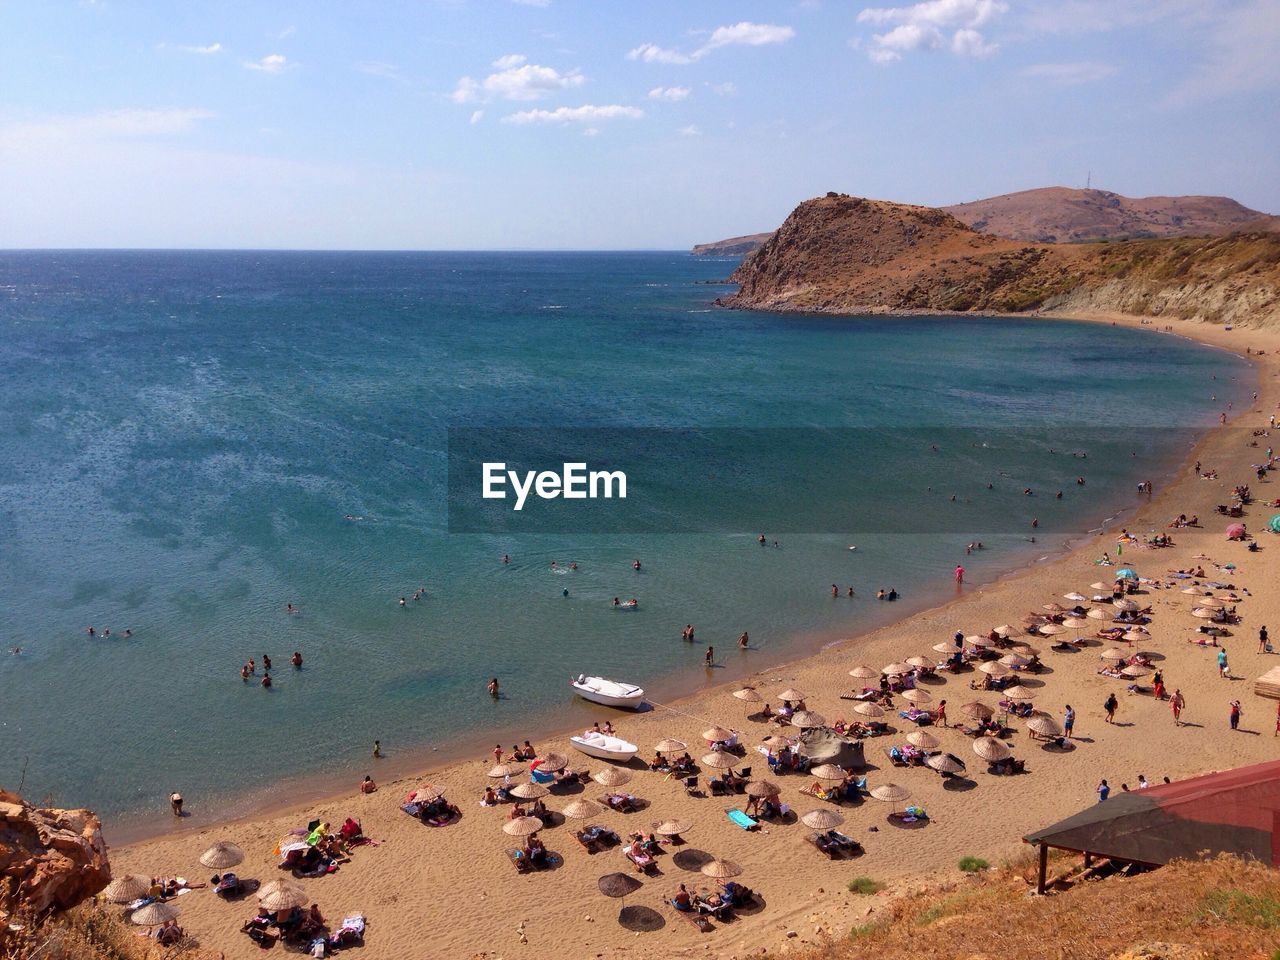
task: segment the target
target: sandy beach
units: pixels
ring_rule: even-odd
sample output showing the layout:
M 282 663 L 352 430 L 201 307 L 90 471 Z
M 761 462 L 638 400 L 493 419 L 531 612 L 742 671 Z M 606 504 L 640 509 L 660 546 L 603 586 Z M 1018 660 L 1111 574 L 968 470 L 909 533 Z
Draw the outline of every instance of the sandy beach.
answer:
M 840 934 L 865 918 L 869 901 L 844 889 L 855 875 L 902 882 L 956 873 L 958 859 L 969 854 L 996 862 L 1023 853 L 1022 834 L 1093 802 L 1099 778 L 1135 787 L 1140 773 L 1153 783 L 1274 757 L 1275 704 L 1252 695 L 1252 680 L 1280 661 L 1258 653 L 1257 628 L 1280 629 L 1280 601 L 1267 586 L 1280 578 L 1280 548 L 1264 530 L 1280 487 L 1253 472 L 1273 440 L 1253 437 L 1280 403 L 1280 335 L 1176 320 L 1077 315 L 1182 336 L 1251 356 L 1258 374 L 1258 402 L 1230 412 L 1229 425 L 1207 433 L 1173 483 L 1141 501 L 1125 525 L 1136 534 L 1169 533 L 1175 545 L 1159 549 L 1125 545 L 1122 562 L 1155 581 L 1138 600 L 1153 607 L 1152 642 L 1135 647 L 1157 654 L 1169 691 L 1179 687 L 1186 698 L 1185 725 L 1175 727 L 1168 702 L 1125 693 L 1125 682 L 1098 675 L 1100 643 L 1076 653 L 1055 653 L 1048 638 L 1030 638 L 1048 669 L 1027 678 L 1038 708 L 1061 718 L 1065 703 L 1077 710 L 1073 750 L 1045 750 L 1014 719 L 1013 754 L 1027 763 L 1027 776 L 990 776 L 960 730 L 932 728 L 946 750 L 966 759 L 972 788 L 953 790 L 928 768 L 893 769 L 883 752 L 915 727 L 899 720 L 898 732 L 865 741 L 869 785 L 901 783 L 930 814 L 927 826 L 907 830 L 888 823 L 889 805 L 871 800 L 843 808 L 846 832 L 866 847 L 860 858 L 830 862 L 803 839 L 808 831 L 798 822 L 745 832 L 726 819 L 725 808 L 747 798 L 688 797 L 679 779 L 638 769 L 626 789 L 648 803 L 639 813 L 605 813 L 596 821 L 623 834 L 675 816 L 694 821 L 683 846 L 669 847 L 627 905 L 653 908 L 664 923 L 640 933 L 618 923 L 619 904 L 597 892 L 597 877 L 630 867 L 617 848 L 590 855 L 571 836 L 575 823 L 558 818 L 541 835 L 558 862 L 553 869 L 518 876 L 503 851 L 518 844 L 499 829 L 510 808 L 478 805 L 493 757 L 482 750 L 472 759 L 392 780 L 371 760 L 378 791 L 361 796 L 357 783 L 331 785 L 335 795 L 319 802 L 114 848 L 113 871 L 208 880 L 196 857 L 214 840 L 231 839 L 248 852 L 239 874 L 265 882 L 284 875 L 272 850 L 286 832 L 318 818 L 336 825 L 351 816 L 376 843 L 358 847 L 335 874 L 301 881 L 330 922 L 360 912 L 369 920 L 363 957 L 526 958 L 736 956 L 785 943 L 789 930 L 811 939 L 818 925 Z M 809 693 L 808 706 L 829 719 L 853 720 L 848 669 L 924 655 L 959 630 L 969 635 L 1011 623 L 1074 590 L 1090 595 L 1093 581 L 1110 581 L 1117 569 L 1094 563 L 1104 551 L 1116 555 L 1115 533 L 1084 541 L 1067 556 L 1040 563 L 987 586 L 964 587 L 945 605 L 753 676 L 752 683 L 769 699 L 789 685 Z M 768 768 L 755 746 L 776 727 L 746 718 L 754 707 L 731 697 L 736 681 L 642 714 L 596 711 L 647 756 L 664 736 L 687 741 L 695 759 L 704 751 L 698 734 L 713 723 L 740 730 L 757 778 Z M 663 905 L 678 884 L 709 885 L 696 868 L 699 852 L 736 861 L 763 903 L 705 935 Z M 1209 576 L 1248 590 L 1238 607 L 1243 619 L 1224 642 L 1234 679 L 1219 677 L 1215 649 L 1188 643 L 1198 625 L 1190 598 L 1166 574 L 1200 564 Z M 181 896 L 182 924 L 203 946 L 231 958 L 255 957 L 260 949 L 238 928 L 256 909 L 252 896 L 229 904 L 205 889 Z M 463 815 L 453 826 L 429 828 L 400 812 L 406 795 L 423 782 L 442 784 Z M 1237 484 L 1251 484 L 1255 500 L 1242 519 L 1263 546 L 1256 554 L 1225 538 L 1227 519 L 1214 512 Z M 970 691 L 971 672 L 926 685 L 935 702 L 945 697 L 954 724 L 956 707 L 975 699 L 994 705 L 1000 695 Z M 813 779 L 794 773 L 776 778 L 783 800 L 801 814 L 827 805 L 800 792 Z M 560 751 L 594 772 L 606 765 L 571 751 L 566 737 L 532 729 L 523 733 L 541 752 Z M 555 793 L 545 801 L 551 810 L 606 791 L 592 783 L 578 793 Z M 1115 724 L 1105 723 L 1102 703 L 1111 691 L 1121 698 Z M 1202 527 L 1170 530 L 1167 523 L 1179 514 L 1199 515 Z M 1230 730 L 1227 709 L 1234 698 L 1245 705 L 1240 731 Z M 1199 479 L 1190 465 L 1197 460 L 1217 478 Z

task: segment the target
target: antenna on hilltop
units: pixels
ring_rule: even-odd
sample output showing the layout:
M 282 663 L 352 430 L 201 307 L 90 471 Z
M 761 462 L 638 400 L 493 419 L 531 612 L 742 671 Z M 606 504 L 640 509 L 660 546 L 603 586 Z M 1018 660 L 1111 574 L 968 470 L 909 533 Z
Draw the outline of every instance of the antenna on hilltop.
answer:
M 1087 173 L 1086 189 L 1091 189 L 1091 170 Z

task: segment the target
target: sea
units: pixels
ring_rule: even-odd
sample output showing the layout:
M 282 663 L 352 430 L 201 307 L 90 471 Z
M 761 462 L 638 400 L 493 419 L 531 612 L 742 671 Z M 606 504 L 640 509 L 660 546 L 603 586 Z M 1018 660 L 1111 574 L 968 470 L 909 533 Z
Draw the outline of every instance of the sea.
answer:
M 569 677 L 593 672 L 642 684 L 656 701 L 759 670 L 954 596 L 954 566 L 964 565 L 966 590 L 1049 555 L 1088 530 L 1122 525 L 1142 480 L 1163 481 L 1222 412 L 1252 389 L 1251 368 L 1238 356 L 1150 330 L 1028 318 L 782 315 L 718 308 L 733 261 L 674 252 L 531 253 L 146 252 L 0 252 L 0 645 L 0 785 L 61 806 L 87 806 L 120 823 L 162 816 L 175 789 L 205 818 L 243 812 L 252 798 L 297 796 L 318 783 L 345 790 L 370 768 L 375 738 L 391 763 L 418 763 L 606 715 L 573 699 Z M 556 469 L 558 443 L 610 467 L 643 447 L 627 499 L 569 502 L 532 501 L 520 512 L 481 496 L 481 476 L 453 447 L 479 435 L 487 456 Z M 273 660 L 273 687 L 260 686 L 264 654 Z M 257 673 L 243 683 L 240 668 L 253 657 Z

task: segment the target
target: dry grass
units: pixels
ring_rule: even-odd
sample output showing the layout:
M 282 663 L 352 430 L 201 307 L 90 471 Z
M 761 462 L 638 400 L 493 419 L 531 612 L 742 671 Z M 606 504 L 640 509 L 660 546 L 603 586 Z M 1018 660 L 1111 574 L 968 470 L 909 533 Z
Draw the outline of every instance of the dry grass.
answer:
M 1025 873 L 1018 868 L 995 871 L 984 881 L 893 902 L 888 915 L 851 931 L 848 941 L 798 955 L 809 960 L 851 960 L 868 957 L 884 960 L 999 958 L 1003 960 L 1110 960 L 1133 948 L 1156 943 L 1184 945 L 1193 953 L 1171 951 L 1152 955 L 1194 956 L 1201 960 L 1269 960 L 1280 947 L 1280 872 L 1225 856 L 1211 861 L 1177 864 L 1131 879 L 1116 877 L 1082 884 L 1050 897 L 1029 897 Z
M 22 929 L 0 940 L 0 960 L 180 960 L 212 960 L 216 955 L 200 949 L 193 941 L 165 948 L 140 935 L 141 930 L 121 920 L 116 913 L 90 903 L 72 909 L 67 914 L 41 922 L 34 922 L 29 918 L 12 918 Z

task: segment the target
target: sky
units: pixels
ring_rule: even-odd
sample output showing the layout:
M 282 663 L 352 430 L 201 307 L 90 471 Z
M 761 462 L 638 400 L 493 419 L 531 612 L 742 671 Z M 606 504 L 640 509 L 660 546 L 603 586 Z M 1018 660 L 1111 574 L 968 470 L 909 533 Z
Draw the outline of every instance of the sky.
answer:
M 281 0 L 162 3 L 121 0 L 0 0 L 0 248 L 109 247 L 364 249 L 681 249 L 698 242 L 775 228 L 799 201 L 829 191 L 937 206 L 1046 185 L 1094 186 L 1133 196 L 1193 193 L 1227 195 L 1264 212 L 1280 214 L 1280 0 L 936 0 L 891 6 L 811 0 L 631 0 Z

